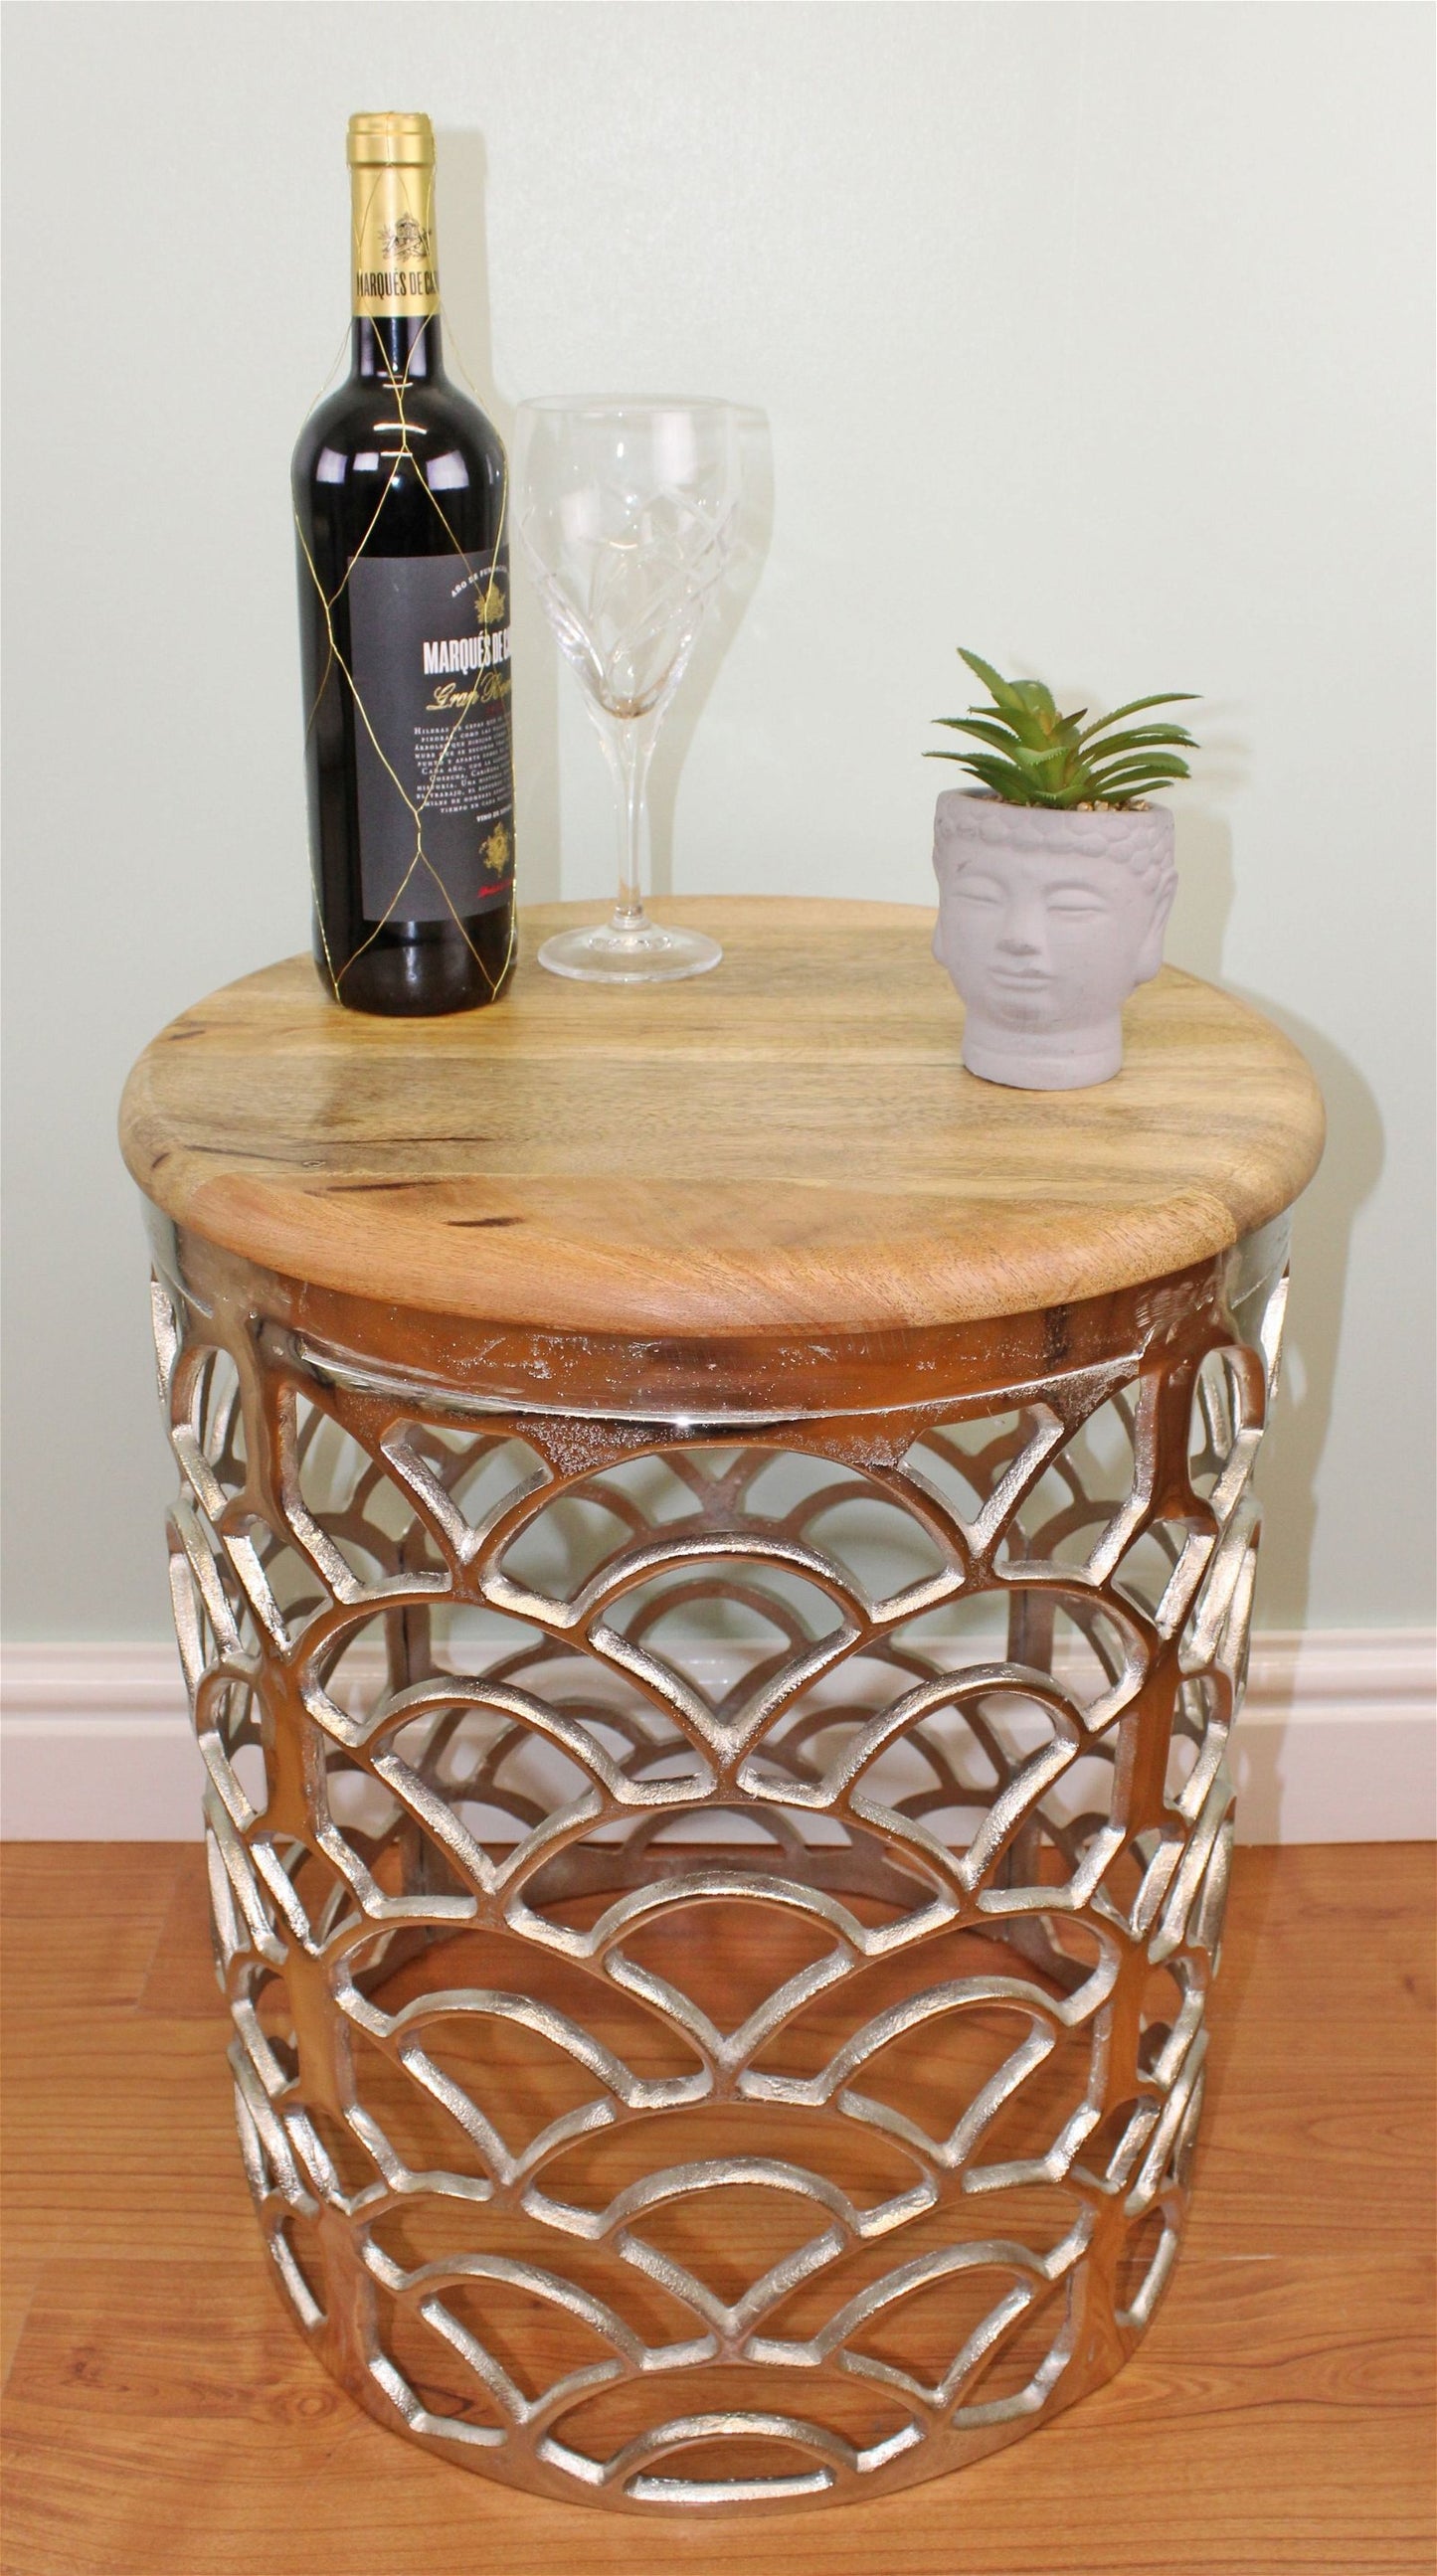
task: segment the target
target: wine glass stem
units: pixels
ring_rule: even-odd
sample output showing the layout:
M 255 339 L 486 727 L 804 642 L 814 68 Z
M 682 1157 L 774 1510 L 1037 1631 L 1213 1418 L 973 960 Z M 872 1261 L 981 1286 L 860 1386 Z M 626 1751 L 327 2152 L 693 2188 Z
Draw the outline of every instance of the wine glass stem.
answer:
M 641 928 L 645 921 L 643 895 L 648 857 L 649 831 L 647 801 L 647 777 L 657 729 L 657 715 L 616 719 L 613 727 L 614 761 L 618 785 L 619 883 L 613 927 L 629 931 Z

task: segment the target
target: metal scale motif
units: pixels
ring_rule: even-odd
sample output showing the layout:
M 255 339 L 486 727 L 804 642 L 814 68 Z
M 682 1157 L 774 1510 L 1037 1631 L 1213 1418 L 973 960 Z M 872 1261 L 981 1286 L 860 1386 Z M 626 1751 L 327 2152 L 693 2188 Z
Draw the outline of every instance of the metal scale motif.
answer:
M 476 1390 L 475 1369 L 395 1365 L 315 1338 L 286 1283 L 166 1227 L 154 1294 L 161 1386 L 182 1485 L 169 1528 L 177 1625 L 204 1763 L 211 1891 L 246 2171 L 284 2294 L 323 2362 L 379 2421 L 482 2473 L 574 2503 L 691 2510 L 834 2503 L 936 2476 L 1014 2440 L 1120 2368 L 1153 2316 L 1181 2238 L 1232 1832 L 1225 1746 L 1241 1695 L 1257 1527 L 1250 1477 L 1276 1365 L 1286 1228 L 1280 1222 L 1228 1257 L 1112 1300 L 1105 1357 L 932 1396 L 910 1379 L 876 1410 L 701 1417 L 545 1409 Z

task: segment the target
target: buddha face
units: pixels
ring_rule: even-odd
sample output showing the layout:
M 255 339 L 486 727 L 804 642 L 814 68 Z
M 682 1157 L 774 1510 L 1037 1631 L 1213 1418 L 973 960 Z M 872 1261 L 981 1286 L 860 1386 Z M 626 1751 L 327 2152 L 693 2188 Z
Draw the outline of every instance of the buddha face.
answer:
M 934 857 L 941 899 L 935 949 L 968 1008 L 964 1055 L 973 1070 L 1036 1088 L 1106 1078 L 1121 1062 L 1121 1007 L 1136 985 L 1157 973 L 1174 884 L 1171 865 L 1152 864 L 1147 826 L 1172 828 L 1168 815 L 1067 815 L 1006 808 L 962 795 L 940 798 Z M 1139 843 L 1133 864 L 1124 846 L 1124 827 Z M 992 1071 L 999 1059 L 1018 1070 Z

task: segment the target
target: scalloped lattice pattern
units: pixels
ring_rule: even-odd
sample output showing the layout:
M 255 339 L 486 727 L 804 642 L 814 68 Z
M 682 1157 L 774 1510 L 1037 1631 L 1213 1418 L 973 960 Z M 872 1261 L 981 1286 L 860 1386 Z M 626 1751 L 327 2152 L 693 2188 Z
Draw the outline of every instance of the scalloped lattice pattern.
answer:
M 1181 2232 L 1232 1829 L 1224 1749 L 1241 1691 L 1257 1523 L 1248 1487 L 1275 1351 L 1276 1286 L 1248 1346 L 1207 1307 L 1127 1363 L 923 1415 L 787 1423 L 766 1434 L 474 1411 L 323 1364 L 291 1337 L 206 1316 L 162 1280 L 154 1300 L 161 1380 L 182 1481 L 170 1534 L 176 1619 L 203 1757 L 214 1920 L 247 2175 L 287 2299 L 328 2365 L 378 2418 L 472 2467 L 576 2502 L 693 2507 L 838 2501 L 936 2474 L 1012 2439 L 1119 2367 L 1153 2314 Z

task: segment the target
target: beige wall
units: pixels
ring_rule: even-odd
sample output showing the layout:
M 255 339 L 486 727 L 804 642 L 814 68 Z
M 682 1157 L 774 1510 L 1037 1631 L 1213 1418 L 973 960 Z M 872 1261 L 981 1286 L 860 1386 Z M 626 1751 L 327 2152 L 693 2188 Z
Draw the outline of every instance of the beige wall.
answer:
M 469 365 L 502 426 L 523 392 L 588 388 L 720 390 L 764 406 L 772 421 L 776 505 L 763 580 L 659 762 L 659 869 L 674 886 L 929 897 L 927 719 L 959 701 L 958 640 L 1103 702 L 1165 685 L 1203 691 L 1201 775 L 1178 803 L 1182 888 L 1170 953 L 1256 999 L 1307 1046 L 1331 1103 L 1332 1150 L 1299 1220 L 1291 1366 L 1268 1470 L 1267 1624 L 1385 1625 L 1430 1618 L 1430 1091 L 1428 10 L 1410 5 L 617 5 L 107 5 L 7 10 L 8 367 L 8 1632 L 25 1638 L 159 1637 L 166 1615 L 156 1517 L 170 1481 L 147 1376 L 141 1230 L 112 1142 L 123 1071 L 156 1024 L 209 987 L 307 940 L 287 452 L 343 333 L 346 260 L 345 118 L 356 106 L 426 106 L 439 126 L 446 290 Z M 600 893 L 610 873 L 609 810 L 597 746 L 528 604 L 520 636 L 521 853 L 527 895 Z

